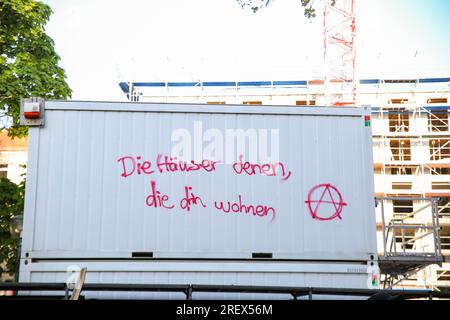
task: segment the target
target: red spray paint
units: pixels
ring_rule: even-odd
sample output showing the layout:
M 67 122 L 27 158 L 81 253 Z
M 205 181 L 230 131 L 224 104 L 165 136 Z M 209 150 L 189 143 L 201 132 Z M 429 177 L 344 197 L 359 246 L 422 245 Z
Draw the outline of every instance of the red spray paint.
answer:
M 307 203 L 312 218 L 316 220 L 323 221 L 333 220 L 337 218 L 342 219 L 341 215 L 343 208 L 347 203 L 343 202 L 343 198 L 341 194 L 338 189 L 334 186 L 328 183 L 318 185 L 311 189 L 308 194 L 308 200 L 304 202 Z M 332 204 L 332 206 L 327 206 L 332 208 L 330 216 L 322 216 L 323 212 L 319 216 L 319 208 L 325 204 Z M 317 199 L 319 200 L 313 200 L 313 197 Z M 328 200 L 326 200 L 325 196 L 327 196 Z
M 281 175 L 282 180 L 287 180 L 291 175 L 291 171 L 286 172 L 285 164 L 281 162 L 274 163 L 272 164 L 268 163 L 264 164 L 255 164 L 244 160 L 243 154 L 239 156 L 239 161 L 233 164 L 233 169 L 235 173 L 239 175 L 244 173 L 248 175 L 253 175 L 257 174 L 269 176 L 274 176 Z

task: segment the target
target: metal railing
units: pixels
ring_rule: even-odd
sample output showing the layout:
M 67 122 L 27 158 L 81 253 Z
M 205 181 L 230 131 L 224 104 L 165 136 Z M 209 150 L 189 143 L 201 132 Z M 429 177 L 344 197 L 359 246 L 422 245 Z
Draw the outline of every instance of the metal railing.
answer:
M 443 260 L 441 250 L 439 218 L 438 205 L 439 198 L 397 197 L 375 198 L 377 207 L 379 206 L 381 217 L 382 239 L 383 243 L 379 257 L 379 263 L 381 272 L 384 277 L 383 283 L 385 288 L 391 288 L 415 274 L 420 270 L 431 264 L 441 264 Z M 401 215 L 397 215 L 392 211 L 388 217 L 385 208 L 388 201 L 415 201 L 411 212 L 406 212 Z
M 173 284 L 123 284 L 101 283 L 85 283 L 81 292 L 177 292 L 184 293 L 187 300 L 193 299 L 193 293 L 249 293 L 272 294 L 282 294 L 289 295 L 295 300 L 300 297 L 306 297 L 311 301 L 315 295 L 324 296 L 370 297 L 378 294 L 382 294 L 392 297 L 401 297 L 405 299 L 412 299 L 425 298 L 429 299 L 436 298 L 450 299 L 450 292 L 444 292 L 428 290 L 383 290 L 361 289 L 331 288 L 303 287 L 283 287 L 261 286 L 221 285 L 206 285 L 184 284 L 179 285 Z M 67 288 L 65 283 L 0 283 L 0 290 L 13 290 L 17 293 L 19 291 L 58 291 L 65 292 Z M 12 297 L 0 297 L 6 299 L 17 297 L 24 298 L 36 298 L 36 296 L 28 295 L 21 295 Z M 63 294 L 60 298 L 63 299 Z
M 383 198 L 376 198 L 376 203 L 381 205 L 382 234 L 383 238 L 383 249 L 382 256 L 387 257 L 411 256 L 420 257 L 441 257 L 441 249 L 439 231 L 440 231 L 439 222 L 439 213 L 437 209 L 438 198 L 386 197 Z M 388 218 L 385 211 L 385 201 L 412 201 L 425 203 L 421 207 L 409 213 L 399 216 L 393 214 Z M 429 242 L 423 245 L 418 244 L 418 240 L 425 240 L 426 237 Z M 419 213 L 423 214 L 422 217 L 418 217 Z M 424 211 L 429 208 L 428 212 Z

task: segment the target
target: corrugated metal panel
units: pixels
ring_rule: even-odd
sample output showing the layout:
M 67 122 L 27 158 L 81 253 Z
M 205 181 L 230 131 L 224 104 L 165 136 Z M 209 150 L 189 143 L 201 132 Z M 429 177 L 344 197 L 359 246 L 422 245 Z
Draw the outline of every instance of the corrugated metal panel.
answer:
M 113 257 L 130 258 L 133 252 L 152 252 L 155 258 L 252 258 L 252 253 L 272 253 L 274 259 L 342 260 L 366 260 L 376 251 L 371 142 L 370 127 L 365 126 L 364 115 L 367 111 L 355 108 L 308 108 L 178 105 L 72 102 L 48 102 L 46 106 L 46 125 L 42 128 L 30 128 L 30 154 L 24 227 L 23 258 L 86 258 Z M 124 156 L 140 157 L 153 163 L 159 153 L 170 155 L 173 144 L 171 136 L 175 129 L 185 128 L 194 138 L 195 128 L 200 123 L 203 131 L 214 129 L 224 133 L 229 129 L 278 129 L 280 159 L 293 174 L 284 182 L 280 177 L 236 175 L 231 164 L 220 164 L 213 173 L 201 172 L 135 175 L 123 179 L 118 159 Z M 214 201 L 238 201 L 238 195 L 242 195 L 242 203 L 269 206 L 276 210 L 276 218 L 221 212 L 213 207 Z M 146 199 L 151 193 L 150 180 L 155 180 L 157 189 L 170 197 L 170 203 L 177 206 L 173 209 L 155 208 L 146 205 Z M 313 219 L 308 206 L 308 193 L 320 184 L 330 184 L 338 189 L 343 199 L 339 202 L 336 191 L 326 186 L 319 187 L 309 198 L 314 208 L 322 196 L 319 216 L 328 217 L 339 210 L 342 219 L 323 221 Z M 193 206 L 189 212 L 179 208 L 179 201 L 183 196 L 185 186 L 190 186 L 195 194 L 201 197 L 207 208 Z M 329 190 L 334 196 L 334 204 L 325 192 Z
M 187 285 L 191 284 L 202 285 L 219 285 L 272 286 L 302 287 L 354 288 L 365 289 L 368 278 L 365 266 L 353 264 L 310 264 L 287 262 L 187 262 L 180 261 L 174 262 L 151 261 L 137 262 L 92 262 L 73 261 L 69 262 L 56 262 L 34 263 L 21 266 L 21 282 L 66 282 L 70 274 L 67 270 L 74 265 L 87 268 L 86 283 L 156 284 L 162 284 Z M 82 293 L 87 298 L 114 299 L 185 299 L 185 295 L 181 292 L 165 293 L 107 292 L 86 292 Z M 293 299 L 289 294 L 260 294 L 238 293 L 206 293 L 194 292 L 193 299 Z

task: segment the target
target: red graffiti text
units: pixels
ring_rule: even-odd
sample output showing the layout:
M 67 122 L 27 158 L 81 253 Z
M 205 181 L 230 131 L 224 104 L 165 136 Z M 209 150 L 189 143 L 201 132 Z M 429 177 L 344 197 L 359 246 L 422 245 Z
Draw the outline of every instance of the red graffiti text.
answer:
M 146 174 L 150 174 L 154 173 L 154 170 L 151 170 L 151 162 L 147 161 L 144 161 L 140 162 L 141 158 L 142 157 L 138 156 L 136 158 L 129 156 L 120 157 L 117 161 L 121 163 L 123 172 L 122 170 L 121 176 L 125 178 L 135 173 L 135 172 L 139 175 L 143 173 Z
M 264 164 L 254 164 L 243 160 L 243 155 L 240 155 L 239 160 L 233 164 L 233 169 L 236 174 L 242 174 L 244 173 L 248 175 L 253 175 L 257 174 L 270 176 L 274 176 L 281 175 L 282 180 L 287 180 L 291 175 L 291 171 L 286 172 L 285 166 L 282 162 L 278 162 L 273 164 L 268 163 Z
M 237 213 L 252 214 L 253 216 L 264 217 L 271 215 L 272 217 L 271 221 L 275 220 L 276 213 L 275 209 L 271 207 L 263 205 L 246 205 L 242 203 L 242 197 L 240 194 L 238 197 L 238 202 L 234 202 L 226 201 L 228 202 L 219 201 L 214 201 L 214 205 L 216 209 L 225 213 L 231 213 L 229 212 Z
M 185 196 L 180 202 L 180 207 L 185 210 L 190 211 L 191 205 L 195 205 L 199 204 L 204 208 L 206 208 L 202 200 L 199 196 L 196 196 L 191 192 L 189 196 L 189 192 L 192 191 L 192 187 L 186 186 L 185 189 Z
M 147 206 L 156 208 L 160 207 L 168 209 L 172 209 L 176 206 L 165 203 L 169 201 L 169 196 L 164 194 L 161 194 L 161 192 L 157 190 L 156 186 L 156 182 L 152 180 L 151 183 L 151 193 L 150 195 L 146 197 L 146 204 Z
M 205 159 L 198 163 L 193 160 L 192 159 L 189 163 L 184 161 L 178 161 L 176 157 L 172 157 L 164 156 L 158 153 L 157 160 L 157 167 L 160 173 L 169 172 L 175 172 L 179 171 L 184 172 L 203 170 L 207 172 L 211 172 L 216 170 L 216 164 L 220 163 L 220 161 L 214 161 Z

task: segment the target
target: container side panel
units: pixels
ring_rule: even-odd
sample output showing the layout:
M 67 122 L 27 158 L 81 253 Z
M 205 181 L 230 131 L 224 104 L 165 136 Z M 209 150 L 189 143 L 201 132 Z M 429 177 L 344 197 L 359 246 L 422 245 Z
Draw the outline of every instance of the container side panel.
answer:
M 24 233 L 30 234 L 33 241 L 26 250 L 30 258 L 130 258 L 141 255 L 152 255 L 157 258 L 218 258 L 249 259 L 255 256 L 278 259 L 337 260 L 365 260 L 376 251 L 375 234 L 368 235 L 367 230 L 373 229 L 373 190 L 371 154 L 367 154 L 371 141 L 362 117 L 346 112 L 340 115 L 333 110 L 333 115 L 296 114 L 176 112 L 105 110 L 65 110 L 49 109 L 46 113 L 46 126 L 39 130 L 39 158 L 37 162 L 35 180 L 36 203 L 33 214 L 34 225 L 25 223 Z

